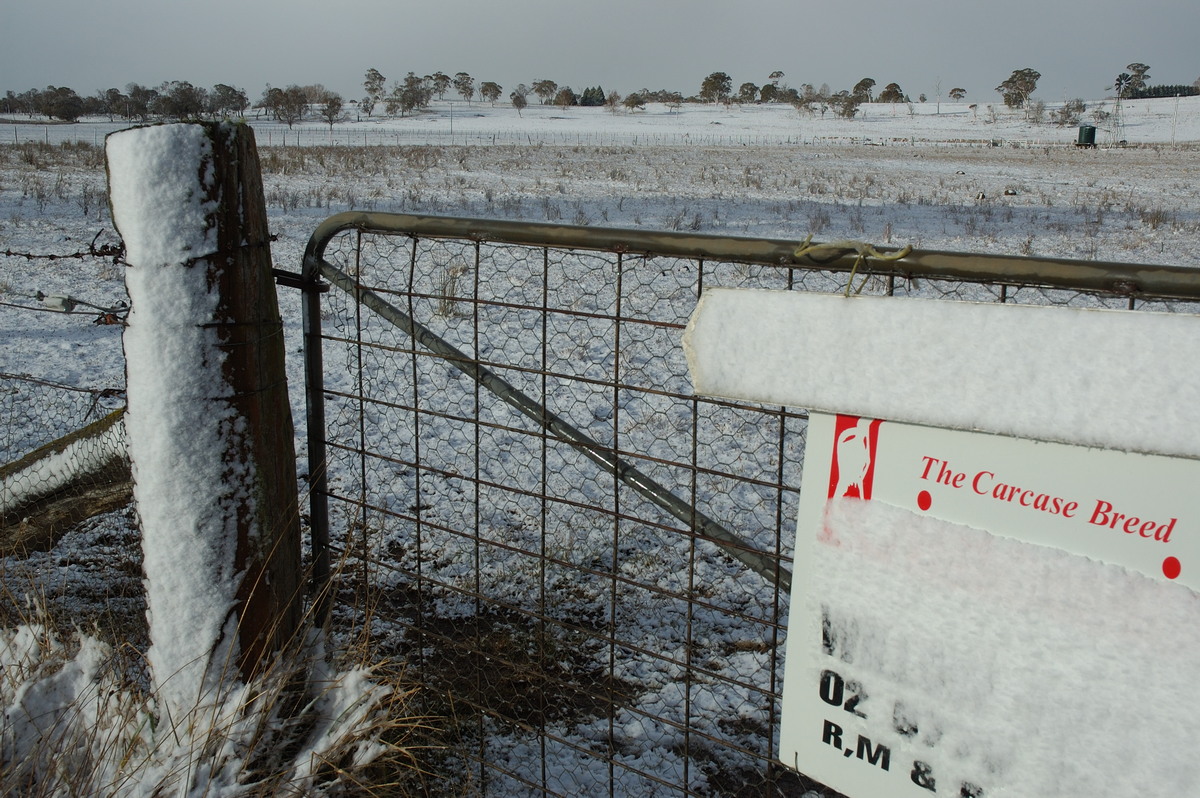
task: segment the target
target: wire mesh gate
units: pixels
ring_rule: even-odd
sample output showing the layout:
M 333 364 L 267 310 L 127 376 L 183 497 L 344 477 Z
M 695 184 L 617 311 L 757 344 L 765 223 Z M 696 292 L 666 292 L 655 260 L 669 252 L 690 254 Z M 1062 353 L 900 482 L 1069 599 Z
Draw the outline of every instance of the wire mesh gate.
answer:
M 702 290 L 713 285 L 832 292 L 866 277 L 865 292 L 971 300 L 1195 310 L 1200 280 L 1183 269 L 919 253 L 873 270 L 849 246 L 834 246 L 797 260 L 794 243 L 428 217 L 344 213 L 323 223 L 310 241 L 304 271 L 313 544 L 317 580 L 327 582 L 333 629 L 369 637 L 423 685 L 424 708 L 443 732 L 416 788 L 440 795 L 771 795 L 832 794 L 775 764 L 794 521 L 806 427 L 803 411 L 694 397 L 678 339 Z M 321 278 L 341 289 L 320 298 Z
M 55 313 L 28 296 L 29 304 L 0 302 L 0 337 L 8 343 L 9 355 L 18 354 L 12 366 L 21 373 L 0 372 L 0 557 L 21 555 L 33 550 L 47 550 L 74 525 L 99 512 L 107 512 L 128 503 L 131 488 L 128 460 L 124 453 L 123 423 L 117 411 L 124 406 L 124 375 L 81 366 L 82 376 L 54 374 L 57 358 L 45 356 L 66 346 L 87 346 L 89 355 L 106 358 L 103 364 L 122 363 L 119 326 L 98 326 L 67 309 Z M 90 382 L 88 387 L 68 382 Z

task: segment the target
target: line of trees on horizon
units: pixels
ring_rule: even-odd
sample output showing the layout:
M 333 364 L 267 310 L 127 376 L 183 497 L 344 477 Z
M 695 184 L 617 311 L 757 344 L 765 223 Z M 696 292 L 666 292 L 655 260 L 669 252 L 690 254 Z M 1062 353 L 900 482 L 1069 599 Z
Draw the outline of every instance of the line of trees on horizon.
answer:
M 53 86 L 16 93 L 8 90 L 0 101 L 0 113 L 73 122 L 88 115 L 138 122 L 208 118 L 243 118 L 251 108 L 290 126 L 313 114 L 331 126 L 349 117 L 344 97 L 320 85 L 267 87 L 253 105 L 245 90 L 221 83 L 209 89 L 184 81 L 166 81 L 155 88 L 129 83 L 123 91 L 113 87 L 83 97 L 70 88 Z M 684 103 L 759 104 L 789 103 L 802 112 L 853 118 L 863 103 L 914 103 L 895 81 L 875 94 L 876 80 L 866 76 L 849 89 L 834 91 L 826 84 L 802 83 L 797 89 L 782 82 L 784 71 L 774 70 L 762 85 L 747 81 L 736 87 L 727 72 L 712 72 L 703 79 L 696 94 L 686 96 L 679 91 L 641 89 L 624 95 L 595 86 L 578 93 L 547 78 L 520 84 L 507 97 L 520 114 L 534 96 L 542 105 L 604 107 L 612 111 L 642 109 L 649 103 L 660 103 L 675 111 Z M 403 79 L 389 81 L 378 69 L 369 68 L 364 77 L 362 99 L 350 101 L 360 116 L 372 117 L 378 108 L 387 116 L 404 115 L 428 107 L 435 97 L 442 101 L 450 91 L 469 104 L 474 100 L 494 104 L 503 97 L 503 86 L 493 81 L 478 81 L 466 72 L 419 75 L 409 71 Z M 1134 61 L 1109 86 L 1119 100 L 1200 95 L 1200 78 L 1190 85 L 1149 85 L 1149 65 Z M 1029 67 L 1016 70 L 995 89 L 1009 108 L 1027 108 L 1042 74 Z M 951 101 L 962 102 L 968 92 L 956 86 L 945 93 Z M 940 110 L 942 84 L 939 78 L 933 89 Z M 927 103 L 928 96 L 921 92 L 917 101 Z
M 94 95 L 80 96 L 72 88 L 51 86 L 41 90 L 32 89 L 19 93 L 8 90 L 0 101 L 0 112 L 31 117 L 40 116 L 72 122 L 86 116 L 107 116 L 110 120 L 149 121 L 153 119 L 191 119 L 209 117 L 213 118 L 242 116 L 251 104 L 244 90 L 225 84 L 218 84 L 211 89 L 196 86 L 186 81 L 168 81 L 157 87 L 148 87 L 135 83 L 128 84 L 124 91 L 114 88 L 97 91 Z

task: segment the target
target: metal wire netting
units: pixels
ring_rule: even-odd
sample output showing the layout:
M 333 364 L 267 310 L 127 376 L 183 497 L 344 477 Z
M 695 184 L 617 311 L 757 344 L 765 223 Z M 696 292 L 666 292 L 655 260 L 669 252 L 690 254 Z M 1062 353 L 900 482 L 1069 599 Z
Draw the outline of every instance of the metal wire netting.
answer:
M 12 462 L 33 451 L 89 424 L 124 406 L 124 392 L 122 387 L 96 387 L 82 388 L 60 384 L 28 374 L 0 373 L 0 464 Z
M 0 326 L 6 343 L 21 354 L 15 366 L 23 372 L 0 372 L 0 554 L 7 555 L 48 548 L 63 533 L 85 518 L 123 506 L 130 500 L 130 478 L 121 411 L 125 403 L 123 372 L 108 367 L 122 364 L 119 330 L 93 326 L 90 315 L 50 313 L 32 303 L 27 306 L 6 303 L 0 309 Z M 91 357 L 104 364 L 106 372 L 90 379 L 83 373 Z M 78 346 L 88 346 L 88 357 L 83 359 L 61 354 Z M 62 373 L 66 363 L 72 373 Z
M 323 275 L 339 286 L 322 303 L 331 542 L 340 559 L 335 627 L 374 636 L 409 667 L 448 735 L 427 779 L 431 790 L 487 795 L 832 795 L 775 763 L 789 577 L 806 423 L 802 411 L 693 397 L 679 338 L 703 288 L 721 286 L 828 292 L 847 290 L 948 300 L 1127 308 L 1129 297 L 1094 292 L 880 275 L 853 278 L 842 271 L 429 237 L 360 229 L 334 236 L 323 251 Z M 1155 302 L 1156 311 L 1197 306 Z

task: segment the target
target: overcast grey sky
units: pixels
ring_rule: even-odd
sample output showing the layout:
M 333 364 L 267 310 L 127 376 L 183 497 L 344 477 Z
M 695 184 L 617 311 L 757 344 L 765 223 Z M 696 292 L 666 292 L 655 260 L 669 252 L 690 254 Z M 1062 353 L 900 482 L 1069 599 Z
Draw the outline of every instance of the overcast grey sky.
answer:
M 579 90 L 595 85 L 624 94 L 640 88 L 671 89 L 694 95 L 706 74 L 724 70 L 735 83 L 764 83 L 773 70 L 783 70 L 787 85 L 828 83 L 834 90 L 850 87 L 862 77 L 874 78 L 880 88 L 894 80 L 912 97 L 961 86 L 975 102 L 998 102 L 994 87 L 1019 68 L 1032 67 L 1043 74 L 1036 96 L 1049 102 L 1071 98 L 1098 99 L 1129 62 L 1149 63 L 1151 83 L 1190 83 L 1200 77 L 1200 0 L 764 0 L 341 0 L 0 0 L 0 91 L 67 85 L 83 95 L 133 82 L 154 86 L 168 80 L 187 80 L 197 85 L 232 84 L 258 100 L 265 86 L 320 83 L 352 100 L 361 96 L 363 73 L 372 66 L 392 80 L 407 73 L 468 72 L 479 82 L 492 79 L 506 88 L 547 78 Z

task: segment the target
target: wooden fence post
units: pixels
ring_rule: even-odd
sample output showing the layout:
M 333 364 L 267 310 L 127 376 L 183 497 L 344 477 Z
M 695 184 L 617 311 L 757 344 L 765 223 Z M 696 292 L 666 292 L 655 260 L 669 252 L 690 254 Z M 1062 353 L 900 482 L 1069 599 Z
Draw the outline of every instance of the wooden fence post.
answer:
M 105 142 L 114 222 L 126 243 L 131 310 L 125 338 L 129 405 L 127 423 L 137 506 L 142 525 L 151 638 L 150 662 L 157 683 L 180 682 L 181 702 L 201 694 L 232 655 L 245 680 L 299 631 L 303 611 L 298 503 L 293 430 L 284 364 L 284 342 L 273 277 L 265 203 L 253 130 L 244 124 L 206 123 L 143 127 L 111 134 Z

